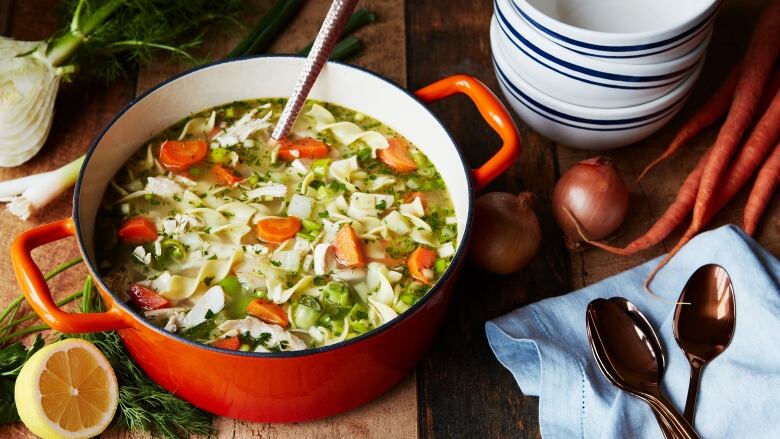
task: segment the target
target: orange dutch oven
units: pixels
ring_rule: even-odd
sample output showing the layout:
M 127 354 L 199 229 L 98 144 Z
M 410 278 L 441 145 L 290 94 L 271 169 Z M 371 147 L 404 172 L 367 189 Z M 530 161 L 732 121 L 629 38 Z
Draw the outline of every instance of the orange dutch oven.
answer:
M 100 274 L 94 252 L 94 227 L 99 204 L 110 179 L 138 147 L 169 126 L 194 113 L 233 101 L 287 96 L 303 63 L 303 58 L 287 56 L 266 56 L 220 62 L 186 72 L 158 85 L 133 101 L 110 122 L 90 147 L 75 189 L 73 217 L 35 228 L 18 236 L 12 245 L 12 259 L 18 281 L 28 301 L 44 322 L 60 332 L 73 333 L 118 330 L 130 355 L 153 380 L 172 393 L 205 410 L 221 416 L 263 422 L 293 422 L 325 417 L 357 407 L 379 396 L 404 378 L 425 354 L 438 330 L 465 252 L 472 220 L 474 189 L 486 185 L 506 169 L 519 155 L 520 141 L 514 122 L 496 96 L 475 78 L 460 75 L 443 79 L 412 94 L 380 75 L 352 66 L 331 62 L 326 66 L 309 97 L 334 103 L 377 118 L 413 142 L 435 163 L 450 191 L 458 220 L 459 240 L 453 262 L 432 290 L 408 311 L 374 331 L 335 345 L 302 351 L 275 353 L 231 352 L 196 343 L 156 327 L 122 300 L 122 295 L 110 290 Z M 82 256 L 108 310 L 98 314 L 76 314 L 59 310 L 39 269 L 29 255 L 34 248 L 75 235 Z M 474 103 L 487 123 L 499 134 L 504 144 L 488 162 L 473 171 L 465 162 L 452 136 L 425 104 L 457 93 L 466 94 Z

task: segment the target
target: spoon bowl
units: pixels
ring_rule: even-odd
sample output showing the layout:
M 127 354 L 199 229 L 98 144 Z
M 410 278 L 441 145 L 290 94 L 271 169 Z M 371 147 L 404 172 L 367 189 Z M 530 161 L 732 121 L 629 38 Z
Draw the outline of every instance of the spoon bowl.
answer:
M 652 326 L 641 311 L 630 301 L 622 297 L 613 297 L 608 300 L 619 306 L 633 319 L 635 324 L 648 336 L 648 341 L 657 355 L 659 376 L 663 377 L 666 365 L 665 354 L 663 347 Z M 653 410 L 655 417 L 666 439 L 673 439 L 675 436 L 673 430 L 664 417 L 658 411 Z
M 732 340 L 736 324 L 736 310 L 733 287 L 730 277 L 724 268 L 715 264 L 709 264 L 701 267 L 692 274 L 681 293 L 674 313 L 674 336 L 679 346 L 686 356 L 691 366 L 691 377 L 684 415 L 689 422 L 693 423 L 700 376 L 704 366 L 723 352 Z
M 597 363 L 607 379 L 618 387 L 647 402 L 658 415 L 660 425 L 664 434 L 677 433 L 673 436 L 689 439 L 699 437 L 691 426 L 664 396 L 659 388 L 665 361 L 659 353 L 660 343 L 646 320 L 636 308 L 626 300 L 595 299 L 588 306 L 586 314 L 586 327 L 591 347 Z

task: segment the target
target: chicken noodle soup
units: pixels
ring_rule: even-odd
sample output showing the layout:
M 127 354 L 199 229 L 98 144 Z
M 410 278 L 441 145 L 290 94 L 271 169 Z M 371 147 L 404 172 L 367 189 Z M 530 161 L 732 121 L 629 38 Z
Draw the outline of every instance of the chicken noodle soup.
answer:
M 262 352 L 291 351 L 332 344 L 366 333 L 392 320 L 422 298 L 448 267 L 455 253 L 457 223 L 448 191 L 440 174 L 421 151 L 390 128 L 363 114 L 325 102 L 308 101 L 288 140 L 269 146 L 269 135 L 284 106 L 284 99 L 266 99 L 233 103 L 192 116 L 167 130 L 139 150 L 112 179 L 98 215 L 98 254 L 103 274 L 115 292 L 125 293 L 128 301 L 156 325 L 189 339 L 225 349 Z

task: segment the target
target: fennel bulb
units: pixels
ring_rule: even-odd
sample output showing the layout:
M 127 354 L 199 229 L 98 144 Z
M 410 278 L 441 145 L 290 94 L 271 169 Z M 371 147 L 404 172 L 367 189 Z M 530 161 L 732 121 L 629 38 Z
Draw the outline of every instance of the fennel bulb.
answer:
M 153 60 L 154 51 L 164 51 L 195 62 L 189 51 L 198 44 L 206 31 L 227 23 L 234 24 L 244 7 L 243 0 L 111 0 L 62 0 L 69 16 L 70 24 L 45 41 L 29 42 L 0 37 L 0 167 L 18 166 L 31 158 L 43 147 L 50 130 L 58 87 L 63 78 L 78 71 L 78 75 L 89 75 L 109 81 L 116 79 L 134 65 Z
M 57 92 L 64 70 L 52 66 L 42 54 L 46 49 L 46 42 L 29 42 L 0 37 L 0 166 L 5 167 L 17 166 L 30 159 L 41 149 L 48 135 L 52 121 L 54 104 Z M 29 53 L 26 57 L 18 54 Z

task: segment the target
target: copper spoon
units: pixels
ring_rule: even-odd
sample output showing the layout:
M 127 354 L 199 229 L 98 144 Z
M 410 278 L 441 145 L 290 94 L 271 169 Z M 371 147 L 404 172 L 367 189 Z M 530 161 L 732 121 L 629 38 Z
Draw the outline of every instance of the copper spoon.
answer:
M 698 268 L 689 279 L 680 295 L 674 316 L 674 335 L 680 348 L 686 355 L 691 367 L 690 383 L 684 413 L 685 418 L 692 424 L 694 423 L 694 413 L 701 373 L 706 364 L 711 361 L 727 348 L 733 336 L 736 324 L 736 313 L 733 286 L 728 274 L 722 266 L 709 264 Z
M 286 137 L 294 124 L 306 99 L 318 76 L 330 55 L 345 26 L 349 16 L 357 5 L 358 0 L 333 0 L 329 10 L 318 33 L 291 94 L 271 135 L 271 144 L 279 141 Z
M 620 305 L 605 299 L 596 299 L 589 304 L 586 314 L 586 325 L 591 348 L 600 368 L 609 381 L 620 388 L 648 403 L 666 422 L 677 438 L 689 439 L 699 439 L 698 435 L 691 426 L 660 391 L 659 356 L 651 341 L 651 337 L 644 332 L 643 325 L 637 325 L 631 315 Z
M 657 353 L 658 371 L 658 376 L 663 377 L 666 365 L 664 349 L 655 331 L 652 326 L 641 311 L 630 301 L 622 297 L 611 297 L 609 301 L 620 306 L 634 321 L 648 337 L 648 342 L 653 345 L 653 350 Z M 657 410 L 652 410 L 666 439 L 673 439 L 675 436 L 673 429 L 662 415 Z

